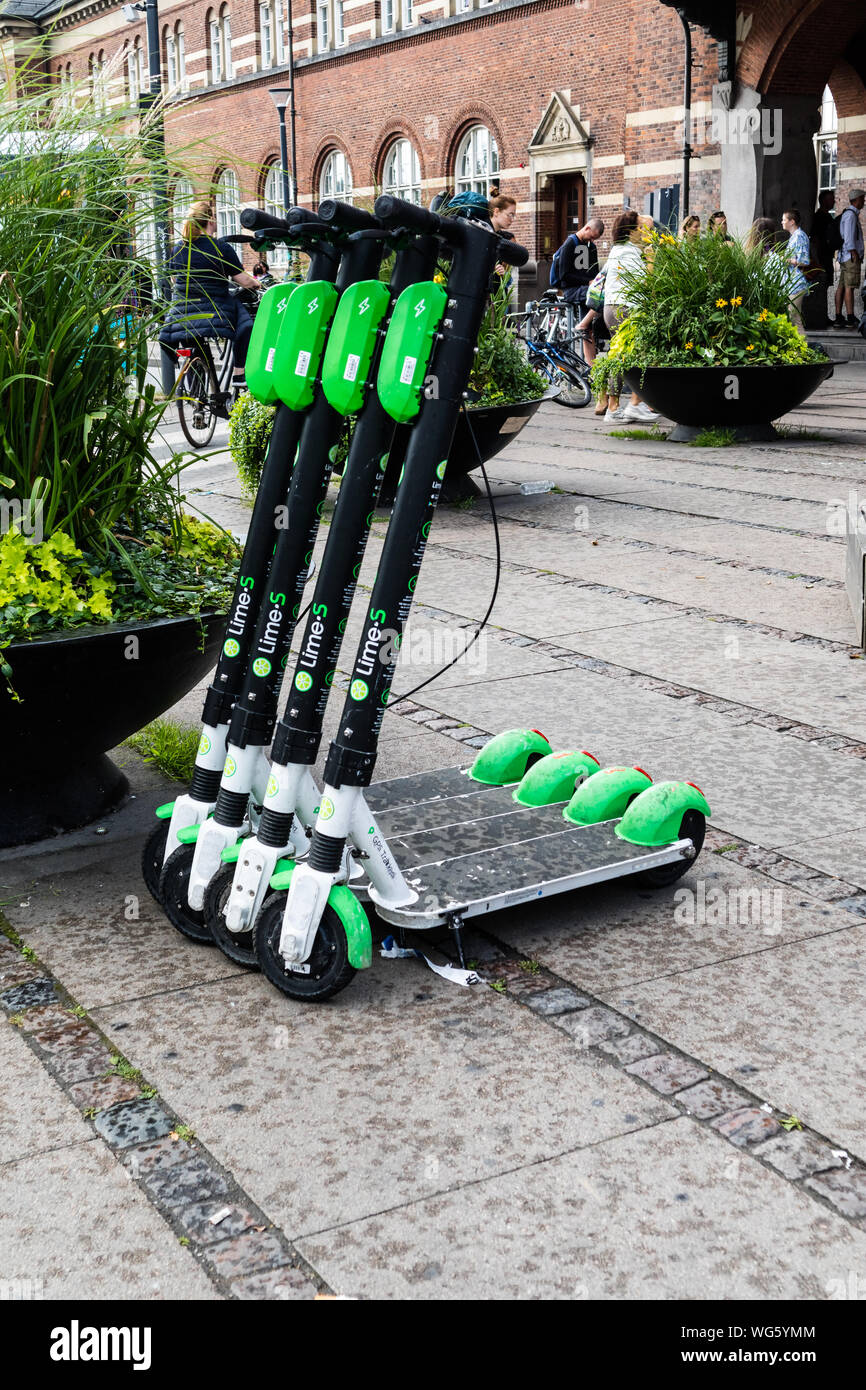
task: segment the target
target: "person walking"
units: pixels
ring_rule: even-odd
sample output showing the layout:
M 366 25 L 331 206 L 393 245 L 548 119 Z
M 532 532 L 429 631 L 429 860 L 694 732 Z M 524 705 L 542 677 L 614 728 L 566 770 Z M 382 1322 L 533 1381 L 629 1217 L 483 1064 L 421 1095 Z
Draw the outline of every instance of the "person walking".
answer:
M 864 254 L 864 237 L 859 215 L 866 200 L 866 191 L 856 187 L 849 193 L 849 204 L 842 213 L 840 219 L 841 247 L 838 254 L 840 269 L 840 278 L 835 297 L 835 318 L 833 328 L 857 328 L 857 320 L 854 314 L 854 295 L 860 284 Z M 848 321 L 842 318 L 843 301 Z
M 825 276 L 825 290 L 833 291 L 834 285 L 835 254 L 841 247 L 841 238 L 839 234 L 838 221 L 834 214 L 835 192 L 832 188 L 819 191 L 818 206 L 813 217 L 810 235 L 813 262 L 821 266 Z M 827 327 L 833 321 L 825 314 Z
M 781 221 L 782 228 L 788 235 L 788 242 L 780 252 L 790 269 L 788 282 L 789 298 L 788 314 L 790 319 L 801 334 L 805 335 L 802 313 L 803 301 L 810 288 L 806 275 L 811 263 L 811 253 L 809 239 L 801 225 L 801 217 L 798 210 L 790 209 L 783 213 Z
M 613 223 L 611 248 L 606 267 L 604 310 L 605 323 L 612 335 L 629 314 L 629 295 L 626 277 L 639 271 L 643 265 L 641 245 L 642 230 L 637 211 L 627 208 L 617 215 Z M 608 423 L 620 421 L 645 424 L 654 422 L 660 417 L 641 401 L 638 393 L 632 393 L 630 403 L 620 410 L 616 396 L 610 397 L 604 419 Z

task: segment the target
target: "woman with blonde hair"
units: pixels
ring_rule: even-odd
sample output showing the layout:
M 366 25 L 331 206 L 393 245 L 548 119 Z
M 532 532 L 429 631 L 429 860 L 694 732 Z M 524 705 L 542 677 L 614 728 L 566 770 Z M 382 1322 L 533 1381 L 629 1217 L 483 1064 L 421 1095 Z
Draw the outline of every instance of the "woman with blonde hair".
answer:
M 644 235 L 653 225 L 652 219 L 626 207 L 613 219 L 612 244 L 607 262 L 604 296 L 604 321 L 612 336 L 628 316 L 629 308 L 628 276 L 640 270 L 643 265 L 642 244 Z M 640 398 L 638 394 L 633 392 L 629 403 L 623 408 L 619 407 L 618 396 L 609 396 L 607 409 L 604 418 L 605 422 L 654 423 L 659 417 Z
M 685 218 L 679 232 L 679 240 L 682 241 L 686 239 L 694 240 L 700 235 L 701 227 L 699 214 L 692 214 Z
M 180 241 L 173 247 L 168 264 L 169 272 L 175 276 L 172 304 L 160 339 L 179 341 L 197 331 L 231 339 L 234 345 L 234 368 L 232 384 L 237 393 L 245 389 L 244 373 L 247 349 L 252 329 L 252 319 L 246 308 L 229 293 L 229 282 L 251 289 L 258 289 L 258 282 L 245 271 L 231 243 L 216 236 L 216 225 L 213 208 L 208 200 L 194 202 L 182 227 Z

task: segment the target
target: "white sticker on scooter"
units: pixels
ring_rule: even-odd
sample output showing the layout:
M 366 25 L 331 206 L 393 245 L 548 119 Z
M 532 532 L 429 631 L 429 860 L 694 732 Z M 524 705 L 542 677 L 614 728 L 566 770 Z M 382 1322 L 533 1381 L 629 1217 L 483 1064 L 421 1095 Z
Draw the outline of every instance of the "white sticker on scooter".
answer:
M 265 366 L 265 371 L 268 373 L 272 373 L 275 359 L 275 348 L 271 348 L 267 355 Z
M 357 378 L 360 362 L 360 355 L 349 354 L 344 372 L 344 380 L 354 382 Z
M 295 371 L 295 375 L 306 376 L 309 367 L 311 355 L 309 351 L 302 350 L 298 355 Z
M 404 360 L 400 376 L 400 384 L 411 384 L 417 363 L 417 357 L 406 356 Z

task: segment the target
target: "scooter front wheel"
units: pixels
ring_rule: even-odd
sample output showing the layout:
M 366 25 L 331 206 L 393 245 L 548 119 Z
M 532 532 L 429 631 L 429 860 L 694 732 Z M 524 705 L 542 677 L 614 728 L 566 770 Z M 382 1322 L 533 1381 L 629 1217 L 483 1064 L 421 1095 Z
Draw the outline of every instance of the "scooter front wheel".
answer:
M 665 887 L 677 881 L 693 866 L 704 842 L 706 826 L 706 819 L 702 812 L 695 810 L 688 810 L 683 816 L 680 826 L 679 839 L 691 839 L 695 847 L 695 856 L 690 859 L 683 859 L 651 869 L 643 871 L 639 874 L 640 882 L 651 887 Z
M 219 871 L 207 886 L 204 899 L 204 917 L 213 941 L 229 959 L 235 963 L 255 969 L 259 968 L 254 949 L 253 930 L 234 932 L 228 928 L 225 918 L 225 908 L 232 890 L 236 865 L 229 864 Z
M 263 973 L 283 994 L 303 1002 L 322 1002 L 342 990 L 350 983 L 356 972 L 349 962 L 345 930 L 336 912 L 329 905 L 325 908 L 309 959 L 299 968 L 291 969 L 278 951 L 287 892 L 278 892 L 265 899 L 254 928 L 256 956 Z
M 152 897 L 161 905 L 159 883 L 165 859 L 165 850 L 169 828 L 169 820 L 160 820 L 148 836 L 142 851 L 141 862 L 142 873 L 145 884 Z
M 158 900 L 170 921 L 185 937 L 199 944 L 214 945 L 213 940 L 202 911 L 196 911 L 189 906 L 187 898 L 190 875 L 195 849 L 194 844 L 184 844 L 173 852 L 166 861 L 160 877 Z

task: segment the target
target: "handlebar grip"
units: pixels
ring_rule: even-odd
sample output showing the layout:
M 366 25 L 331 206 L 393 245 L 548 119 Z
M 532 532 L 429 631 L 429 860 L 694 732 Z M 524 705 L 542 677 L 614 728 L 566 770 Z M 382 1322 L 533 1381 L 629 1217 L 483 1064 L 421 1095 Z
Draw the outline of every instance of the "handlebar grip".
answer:
M 317 214 L 320 221 L 331 224 L 343 231 L 351 231 L 380 228 L 379 219 L 366 210 L 334 199 L 327 199 L 320 203 Z
M 527 248 L 514 241 L 502 241 L 499 248 L 499 255 L 502 262 L 515 267 L 525 266 L 529 259 L 529 252 Z
M 439 215 L 417 204 L 408 202 L 391 195 L 386 194 L 378 196 L 373 207 L 376 217 L 386 224 L 401 226 L 421 233 L 436 234 L 441 232 L 443 220 Z
M 292 225 L 288 221 L 275 217 L 261 209 L 253 208 L 246 208 L 241 211 L 240 216 L 241 225 L 248 230 L 253 231 L 261 238 L 275 237 L 280 240 L 284 239 L 292 234 Z

